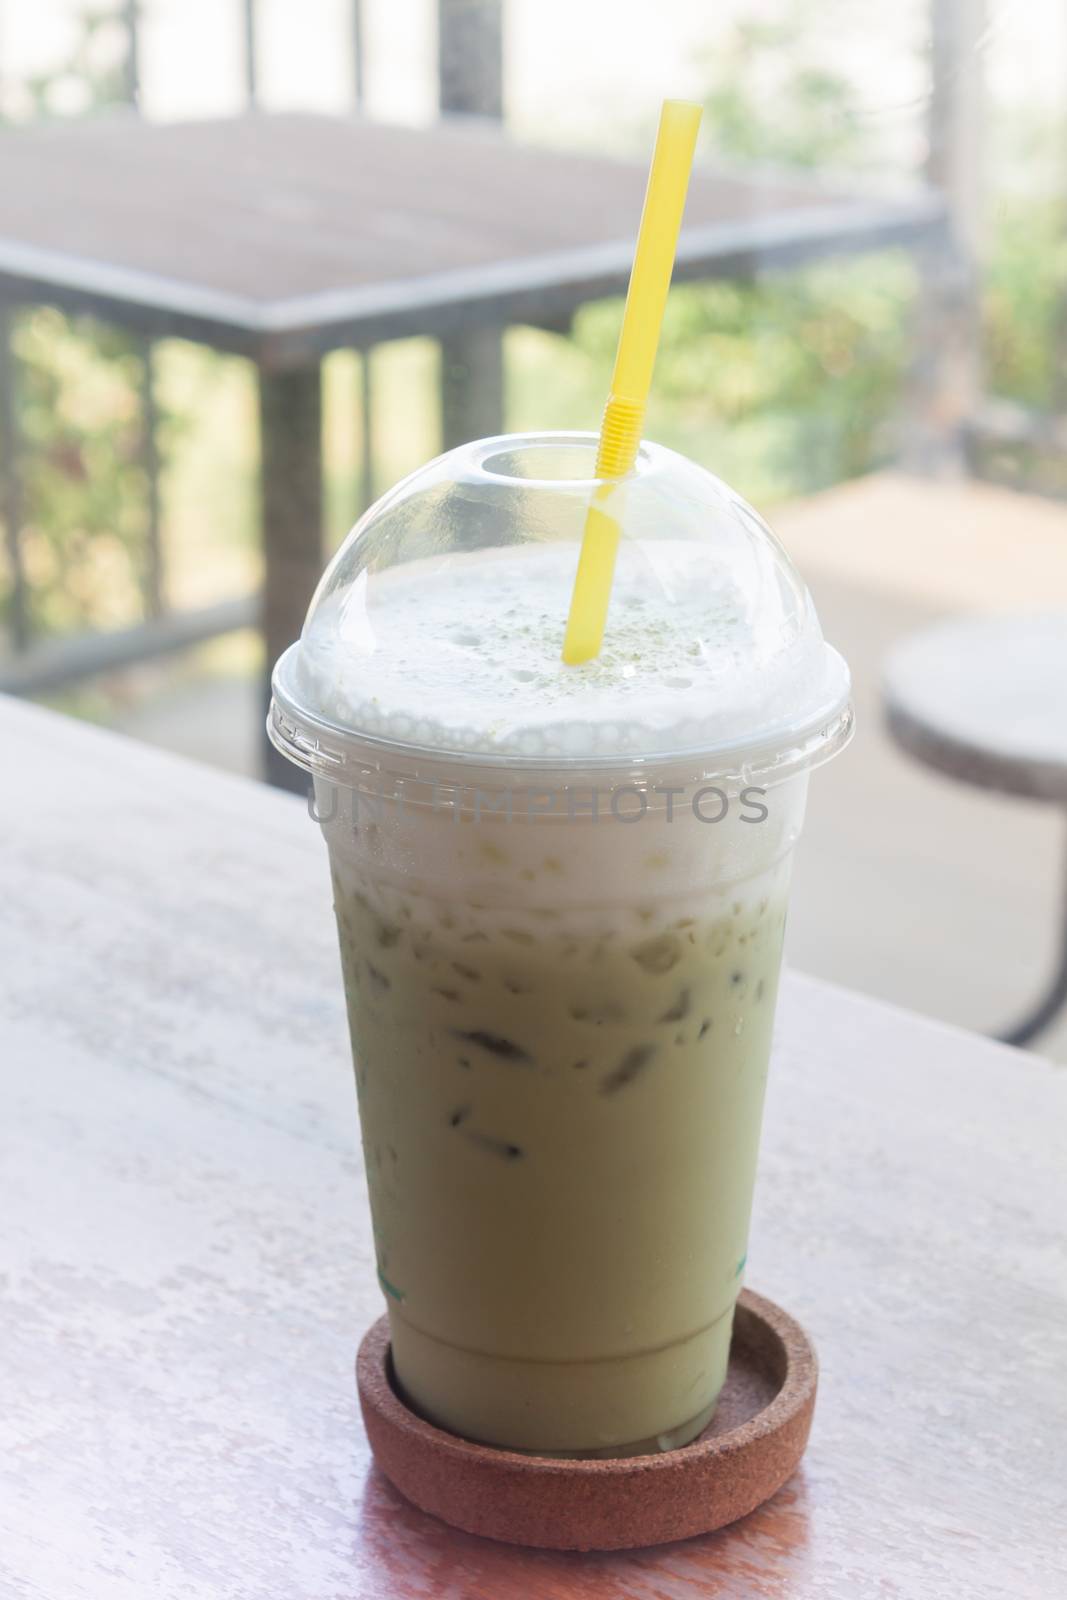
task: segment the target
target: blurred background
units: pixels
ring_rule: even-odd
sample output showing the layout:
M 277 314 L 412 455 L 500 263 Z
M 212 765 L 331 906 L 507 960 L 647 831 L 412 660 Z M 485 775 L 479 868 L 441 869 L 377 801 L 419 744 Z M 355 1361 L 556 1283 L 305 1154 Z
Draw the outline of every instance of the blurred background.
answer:
M 434 130 L 442 116 L 484 117 L 520 143 L 644 163 L 663 94 L 703 101 L 702 166 L 731 173 L 777 248 L 731 256 L 673 291 L 646 431 L 722 474 L 766 513 L 812 585 L 826 632 L 854 665 L 861 728 L 852 752 L 816 778 L 792 915 L 790 958 L 803 969 L 972 1028 L 1007 1028 L 1051 984 L 1064 912 L 1063 806 L 997 794 L 984 782 L 955 782 L 907 753 L 884 728 L 882 674 L 891 647 L 947 615 L 1067 608 L 1067 6 L 1060 0 L 901 0 L 896 6 L 843 0 L 577 0 L 99 0 L 0 0 L 0 153 L 55 126 L 109 118 L 121 127 L 306 111 Z M 261 776 L 264 642 L 256 622 L 264 577 L 259 373 L 249 358 L 78 312 L 9 269 L 0 298 L 0 687 L 237 773 Z M 321 557 L 334 549 L 368 501 L 493 410 L 508 429 L 597 426 L 621 312 L 614 297 L 465 337 L 426 334 L 329 350 L 321 360 Z M 779 248 L 807 225 L 776 206 L 783 180 L 840 205 L 840 236 L 822 226 L 819 247 Z M 880 204 L 914 207 L 915 225 L 848 231 Z M 1039 1047 L 1067 1060 L 1067 1023 L 1046 1028 Z M 25 248 L 0 192 L 0 243 Z M 199 218 L 225 248 L 226 218 Z M 408 275 L 425 270 L 416 229 Z M 298 248 L 298 216 L 278 220 Z

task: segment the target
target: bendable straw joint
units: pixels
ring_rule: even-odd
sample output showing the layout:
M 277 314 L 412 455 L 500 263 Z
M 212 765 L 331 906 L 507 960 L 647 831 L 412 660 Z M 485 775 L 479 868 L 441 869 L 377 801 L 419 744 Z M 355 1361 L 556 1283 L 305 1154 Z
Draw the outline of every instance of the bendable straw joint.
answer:
M 631 470 L 635 462 L 642 435 L 645 410 L 644 404 L 613 396 L 608 400 L 603 417 L 596 461 L 596 474 L 598 478 L 621 478 Z

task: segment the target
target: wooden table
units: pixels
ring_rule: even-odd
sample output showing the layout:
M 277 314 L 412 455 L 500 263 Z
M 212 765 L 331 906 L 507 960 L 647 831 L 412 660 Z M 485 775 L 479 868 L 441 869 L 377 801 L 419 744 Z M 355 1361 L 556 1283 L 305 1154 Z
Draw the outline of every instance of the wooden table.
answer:
M 654 1600 L 702 1596 L 799 1600 L 1054 1599 L 1067 1581 L 1061 1519 L 1067 1430 L 1063 1140 L 1067 1077 L 1042 1061 L 795 975 L 785 984 L 750 1259 L 750 1280 L 804 1320 L 820 1349 L 823 1379 L 804 1467 L 768 1506 L 724 1533 L 670 1547 L 611 1557 L 523 1553 L 455 1533 L 404 1504 L 368 1463 L 351 1370 L 357 1337 L 378 1311 L 324 848 L 299 801 L 12 702 L 0 703 L 8 779 L 0 791 L 0 1043 L 3 1095 L 0 1213 L 4 1227 L 0 1412 L 0 1592 L 26 1600 Z
M 441 339 L 444 447 L 501 431 L 504 422 L 500 360 L 479 361 L 476 347 L 511 322 L 565 328 L 578 305 L 625 288 L 646 177 L 646 164 L 519 146 L 485 123 L 457 121 L 414 130 L 337 117 L 255 114 L 213 122 L 152 125 L 127 115 L 50 126 L 0 137 L 0 306 L 35 300 L 94 313 L 148 337 L 176 335 L 251 357 L 259 371 L 263 469 L 264 631 L 268 664 L 296 637 L 321 566 L 320 359 L 329 350 L 421 333 Z M 796 177 L 785 179 L 701 169 L 692 180 L 676 277 L 744 277 L 825 255 L 897 245 L 938 251 L 945 241 L 944 204 L 928 190 L 870 197 Z M 291 787 L 294 769 L 271 756 L 274 780 Z M 32 681 L 47 682 L 58 671 L 53 651 Z M 248 615 L 238 604 L 225 615 L 243 623 Z M 119 640 L 123 660 L 134 645 Z M 11 683 L 30 682 L 25 668 Z

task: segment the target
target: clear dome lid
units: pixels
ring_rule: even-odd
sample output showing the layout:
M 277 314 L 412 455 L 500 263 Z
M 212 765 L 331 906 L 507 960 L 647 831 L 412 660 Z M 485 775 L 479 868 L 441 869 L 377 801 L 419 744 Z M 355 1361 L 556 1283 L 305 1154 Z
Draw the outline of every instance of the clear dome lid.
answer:
M 597 442 L 593 434 L 555 433 L 487 439 L 444 454 L 405 479 L 364 514 L 330 563 L 311 602 L 301 638 L 275 668 L 269 733 L 280 749 L 308 770 L 336 773 L 350 761 L 385 763 L 387 756 L 445 756 L 481 766 L 557 769 L 684 766 L 695 776 L 738 770 L 747 780 L 785 774 L 825 759 L 845 742 L 851 729 L 848 667 L 823 638 L 810 595 L 784 550 L 756 512 L 717 477 L 671 450 L 646 442 L 631 473 L 601 503 L 622 529 L 603 647 L 596 660 L 566 666 L 561 649 L 587 511 L 600 482 L 593 476 Z

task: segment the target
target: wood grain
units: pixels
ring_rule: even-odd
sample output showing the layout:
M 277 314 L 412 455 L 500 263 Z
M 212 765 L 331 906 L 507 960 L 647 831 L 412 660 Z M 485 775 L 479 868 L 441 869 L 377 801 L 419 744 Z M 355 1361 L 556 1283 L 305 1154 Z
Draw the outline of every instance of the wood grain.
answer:
M 792 977 L 783 997 L 750 1259 L 751 1280 L 796 1315 L 812 1334 L 822 1366 L 816 1423 L 801 1471 L 769 1504 L 732 1529 L 672 1547 L 611 1556 L 525 1553 L 453 1532 L 405 1504 L 370 1466 L 351 1373 L 358 1336 L 382 1308 L 374 1280 L 325 854 L 300 802 L 12 702 L 0 706 L 5 781 L 0 791 L 0 1211 L 3 1239 L 0 1495 L 0 1592 L 14 1600 L 281 1600 L 676 1600 L 694 1596 L 878 1600 L 1053 1600 L 1067 1580 L 1061 1520 L 1067 1427 L 1063 1137 L 1067 1080 L 1045 1063 L 838 990 Z

